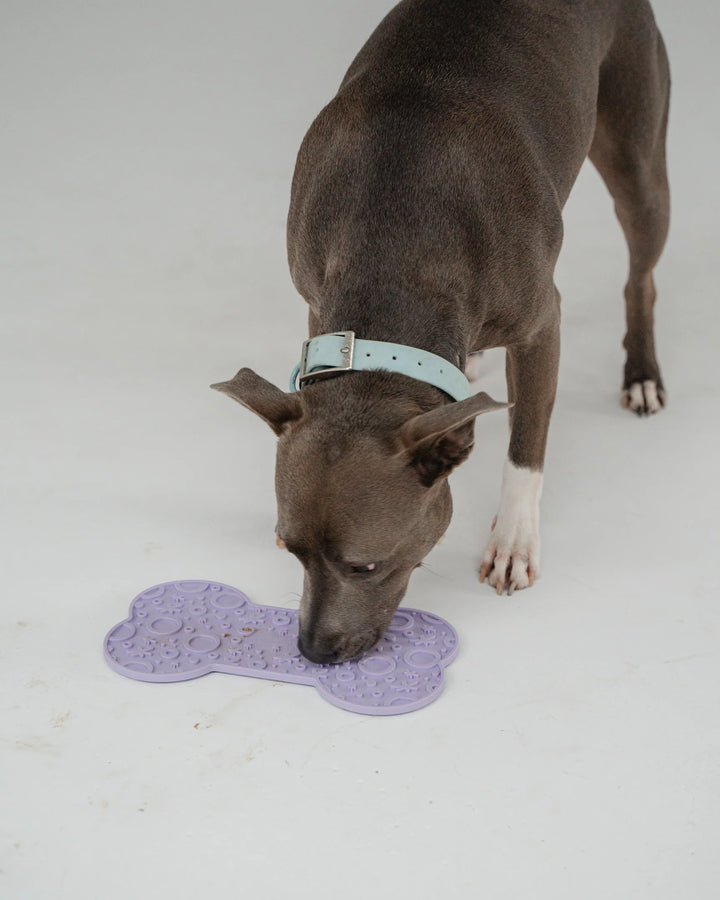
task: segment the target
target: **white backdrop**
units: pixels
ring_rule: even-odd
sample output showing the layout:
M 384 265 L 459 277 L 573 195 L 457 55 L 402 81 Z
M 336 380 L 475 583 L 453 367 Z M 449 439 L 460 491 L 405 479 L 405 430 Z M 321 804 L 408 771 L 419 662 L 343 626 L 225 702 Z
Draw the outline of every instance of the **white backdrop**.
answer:
M 484 896 L 499 898 L 707 898 L 717 894 L 719 756 L 718 395 L 718 12 L 708 2 L 656 0 L 656 14 L 669 46 L 674 82 L 669 153 L 674 214 L 670 241 L 658 271 L 657 342 L 670 402 L 662 415 L 641 422 L 619 408 L 626 250 L 607 195 L 594 170 L 584 169 L 566 211 L 566 240 L 557 275 L 564 308 L 562 369 L 548 455 L 543 513 L 544 575 L 533 589 L 500 599 L 476 580 L 476 568 L 497 500 L 507 435 L 504 416 L 483 418 L 472 458 L 452 477 L 457 511 L 447 539 L 412 580 L 407 603 L 443 614 L 459 629 L 462 645 L 441 699 L 423 711 L 389 720 L 361 717 L 332 708 L 308 688 L 218 675 L 179 685 L 146 685 L 120 678 L 102 661 L 101 640 L 139 590 L 164 580 L 201 577 L 234 583 L 259 603 L 296 606 L 302 578 L 297 563 L 274 548 L 273 436 L 263 423 L 206 387 L 248 364 L 283 386 L 304 338 L 306 314 L 286 271 L 284 226 L 295 154 L 309 122 L 334 92 L 350 59 L 391 4 L 389 0 L 48 2 L 5 0 L 0 10 L 1 346 L 1 569 L 0 895 L 18 898 L 187 897 L 223 892 L 257 897 Z M 502 352 L 487 353 L 482 388 L 504 397 Z

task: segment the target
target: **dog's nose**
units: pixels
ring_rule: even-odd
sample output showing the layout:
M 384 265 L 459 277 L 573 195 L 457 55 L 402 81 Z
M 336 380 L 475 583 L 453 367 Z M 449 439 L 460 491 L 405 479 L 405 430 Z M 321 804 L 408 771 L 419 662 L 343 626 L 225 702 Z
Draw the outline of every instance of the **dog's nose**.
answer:
M 301 634 L 298 638 L 298 648 L 300 652 L 304 657 L 312 662 L 319 664 L 333 664 L 340 661 L 340 653 L 337 647 L 333 647 L 326 645 L 323 646 L 322 642 L 314 641 L 306 641 Z
M 368 631 L 361 634 L 348 637 L 335 634 L 326 636 L 306 635 L 301 632 L 298 638 L 298 648 L 303 656 L 312 662 L 319 664 L 334 664 L 349 661 L 357 657 L 375 644 L 380 636 L 376 631 Z

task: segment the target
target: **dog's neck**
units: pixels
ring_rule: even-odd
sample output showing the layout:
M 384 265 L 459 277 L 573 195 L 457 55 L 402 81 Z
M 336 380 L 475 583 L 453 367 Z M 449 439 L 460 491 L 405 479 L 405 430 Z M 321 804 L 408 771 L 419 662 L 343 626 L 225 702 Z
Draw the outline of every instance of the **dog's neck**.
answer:
M 341 331 L 354 331 L 357 337 L 368 340 L 391 342 L 431 352 L 446 359 L 459 369 L 464 369 L 468 350 L 465 342 L 467 331 L 459 302 L 430 292 L 421 284 L 401 284 L 395 283 L 371 284 L 352 289 L 342 288 L 329 289 L 315 312 L 315 334 L 311 335 Z
M 447 394 L 432 385 L 404 375 L 383 370 L 370 370 L 336 375 L 325 380 L 309 384 L 302 392 L 310 418 L 322 423 L 320 430 L 324 436 L 323 441 L 337 442 L 349 435 L 391 433 L 413 416 L 451 402 Z

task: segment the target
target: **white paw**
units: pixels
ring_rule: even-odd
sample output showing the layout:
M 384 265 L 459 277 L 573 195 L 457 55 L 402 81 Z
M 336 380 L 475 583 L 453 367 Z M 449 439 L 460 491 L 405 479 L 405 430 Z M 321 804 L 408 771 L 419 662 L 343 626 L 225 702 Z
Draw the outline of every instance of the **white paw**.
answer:
M 493 524 L 493 530 L 484 552 L 480 572 L 480 582 L 487 580 L 500 596 L 506 587 L 510 595 L 516 590 L 532 586 L 540 571 L 539 502 L 542 489 L 542 473 L 516 467 L 510 461 L 506 461 L 499 512 Z
M 646 380 L 642 382 L 633 382 L 628 389 L 624 390 L 622 396 L 622 406 L 640 415 L 649 415 L 657 413 L 665 404 L 665 395 L 663 389 L 659 388 L 654 380 Z

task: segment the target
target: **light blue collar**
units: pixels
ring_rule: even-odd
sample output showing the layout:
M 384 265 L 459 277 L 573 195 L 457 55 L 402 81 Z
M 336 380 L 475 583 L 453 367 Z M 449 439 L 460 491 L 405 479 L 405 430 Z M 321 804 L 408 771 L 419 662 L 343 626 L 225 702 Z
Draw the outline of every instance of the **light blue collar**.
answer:
M 304 342 L 300 363 L 293 370 L 289 388 L 293 392 L 301 389 L 306 382 L 319 380 L 344 372 L 382 369 L 401 374 L 426 382 L 440 389 L 457 401 L 468 398 L 471 394 L 469 382 L 462 371 L 442 357 L 426 351 L 395 343 L 356 339 L 354 331 L 322 334 Z

